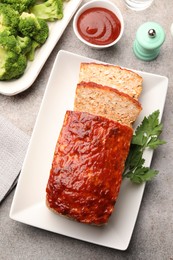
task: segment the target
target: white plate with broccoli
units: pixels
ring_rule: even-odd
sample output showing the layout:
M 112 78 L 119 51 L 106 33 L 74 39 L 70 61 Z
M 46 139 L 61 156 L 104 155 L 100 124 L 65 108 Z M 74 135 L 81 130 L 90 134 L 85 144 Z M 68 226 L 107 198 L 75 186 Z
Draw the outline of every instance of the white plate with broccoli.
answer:
M 83 0 L 72 0 L 68 1 L 64 0 L 53 0 L 41 1 L 27 0 L 23 1 L 21 6 L 21 1 L 15 1 L 12 5 L 10 0 L 3 0 L 0 4 L 0 93 L 9 96 L 15 95 L 29 88 L 35 80 L 47 59 L 64 31 L 74 13 L 82 1 Z

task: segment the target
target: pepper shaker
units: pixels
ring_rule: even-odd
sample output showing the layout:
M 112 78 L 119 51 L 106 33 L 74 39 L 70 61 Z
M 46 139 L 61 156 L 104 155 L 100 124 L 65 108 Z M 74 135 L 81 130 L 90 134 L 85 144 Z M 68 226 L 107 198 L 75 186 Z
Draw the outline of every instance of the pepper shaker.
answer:
M 164 42 L 165 38 L 165 33 L 163 29 L 158 23 L 152 22 L 146 22 L 139 27 L 136 34 L 136 38 L 133 45 L 133 50 L 136 56 L 140 59 L 145 61 L 149 61 L 154 59 L 159 55 L 161 46 Z

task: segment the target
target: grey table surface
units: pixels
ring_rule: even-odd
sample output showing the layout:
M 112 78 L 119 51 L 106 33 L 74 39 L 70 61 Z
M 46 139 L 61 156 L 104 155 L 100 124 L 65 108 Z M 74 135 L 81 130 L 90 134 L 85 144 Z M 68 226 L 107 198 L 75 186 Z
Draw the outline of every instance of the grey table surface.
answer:
M 122 259 L 173 260 L 173 176 L 172 172 L 173 166 L 173 108 L 172 104 L 173 96 L 173 39 L 170 32 L 170 27 L 173 20 L 173 0 L 168 0 L 164 1 L 160 0 L 155 0 L 153 5 L 149 9 L 139 12 L 131 11 L 124 6 L 123 1 L 118 0 L 114 0 L 122 11 L 125 23 L 125 29 L 124 34 L 120 42 L 115 46 L 111 48 L 98 51 L 87 47 L 77 40 L 73 32 L 71 21 L 43 67 L 38 77 L 30 88 L 22 93 L 11 97 L 0 95 L 0 113 L 9 120 L 26 133 L 31 135 L 39 109 L 45 90 L 49 75 L 58 51 L 62 49 L 102 61 L 120 65 L 125 67 L 167 76 L 169 79 L 169 86 L 162 121 L 164 125 L 164 130 L 161 137 L 166 140 L 167 144 L 159 148 L 154 154 L 152 162 L 152 167 L 159 170 L 160 174 L 152 181 L 147 183 L 139 213 L 130 244 L 126 251 L 121 251 L 100 246 L 56 234 L 17 222 L 9 218 L 9 214 L 14 192 L 4 201 L 0 208 L 0 259 L 76 259 Z M 164 29 L 166 33 L 166 39 L 161 49 L 160 55 L 156 60 L 149 62 L 145 62 L 140 60 L 135 57 L 132 51 L 132 46 L 135 36 L 136 31 L 141 24 L 148 21 L 158 22 Z

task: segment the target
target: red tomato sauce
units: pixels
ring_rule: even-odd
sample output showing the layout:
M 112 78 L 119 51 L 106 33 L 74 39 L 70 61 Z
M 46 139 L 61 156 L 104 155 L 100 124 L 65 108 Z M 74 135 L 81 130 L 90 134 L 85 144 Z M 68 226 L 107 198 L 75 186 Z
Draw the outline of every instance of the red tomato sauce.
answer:
M 120 33 L 121 29 L 121 24 L 119 20 L 115 14 L 111 11 L 105 8 L 99 7 L 96 7 L 88 9 L 82 13 L 79 17 L 77 24 L 78 31 L 82 38 L 87 41 L 93 44 L 100 45 L 104 45 L 112 43 L 113 41 L 117 39 Z

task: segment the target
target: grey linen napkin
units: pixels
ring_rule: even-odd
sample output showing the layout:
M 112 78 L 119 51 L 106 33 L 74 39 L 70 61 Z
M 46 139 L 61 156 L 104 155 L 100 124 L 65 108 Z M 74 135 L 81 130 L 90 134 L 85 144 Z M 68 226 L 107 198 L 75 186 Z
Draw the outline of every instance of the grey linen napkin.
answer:
M 24 159 L 29 142 L 29 136 L 27 135 L 11 123 L 11 122 L 4 118 L 0 115 L 0 205 L 2 202 L 15 186 L 17 182 L 18 176 L 20 172 Z

